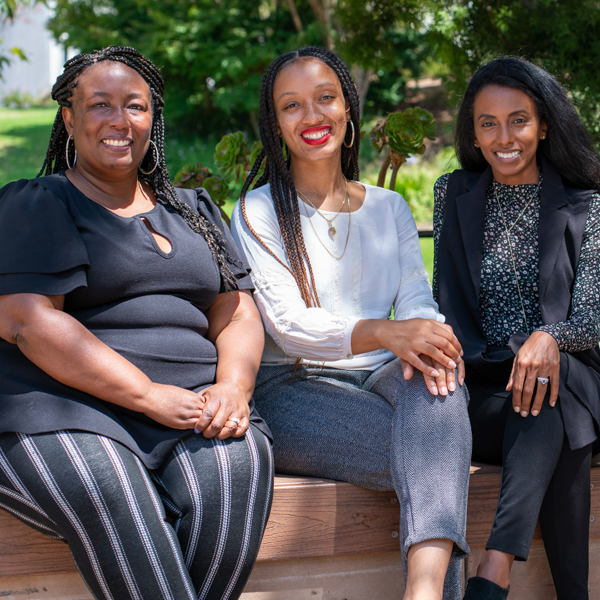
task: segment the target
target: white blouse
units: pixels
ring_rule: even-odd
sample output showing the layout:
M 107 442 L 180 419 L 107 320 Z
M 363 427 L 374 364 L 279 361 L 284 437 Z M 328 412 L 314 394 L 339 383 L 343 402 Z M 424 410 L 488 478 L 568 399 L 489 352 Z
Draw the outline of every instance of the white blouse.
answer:
M 321 308 L 307 308 L 292 275 L 270 255 L 250 231 L 243 218 L 238 201 L 233 211 L 231 225 L 233 236 L 245 253 L 252 270 L 251 274 L 255 287 L 254 297 L 262 316 L 267 333 L 262 365 L 293 364 L 298 356 L 306 363 L 338 368 L 374 370 L 394 358 L 393 352 L 383 349 L 353 356 L 351 344 L 352 331 L 358 321 L 364 319 L 388 319 L 393 305 L 395 319 L 427 318 L 445 322 L 433 298 L 428 276 L 423 263 L 416 226 L 408 205 L 400 195 L 389 190 L 361 183 L 366 190 L 365 203 L 357 210 L 352 212 L 347 250 L 339 261 L 324 250 L 323 243 L 335 257 L 342 254 L 348 233 L 349 213 L 340 213 L 334 221 L 337 234 L 333 240 L 328 234 L 329 224 L 311 206 L 300 205 L 302 232 L 314 274 Z M 289 265 L 273 204 L 269 184 L 247 193 L 246 212 L 251 225 L 264 242 L 282 262 Z M 324 213 L 331 218 L 335 213 Z

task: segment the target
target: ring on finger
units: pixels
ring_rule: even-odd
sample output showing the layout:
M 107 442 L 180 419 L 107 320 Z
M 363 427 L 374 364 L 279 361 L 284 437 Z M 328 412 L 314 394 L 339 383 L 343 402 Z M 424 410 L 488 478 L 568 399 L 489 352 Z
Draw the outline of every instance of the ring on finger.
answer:
M 545 385 L 550 381 L 550 377 L 549 376 L 547 377 L 537 377 L 537 381 L 543 385 Z
M 230 417 L 228 420 L 236 424 L 236 427 L 240 427 L 239 426 L 241 422 L 241 419 L 236 417 Z

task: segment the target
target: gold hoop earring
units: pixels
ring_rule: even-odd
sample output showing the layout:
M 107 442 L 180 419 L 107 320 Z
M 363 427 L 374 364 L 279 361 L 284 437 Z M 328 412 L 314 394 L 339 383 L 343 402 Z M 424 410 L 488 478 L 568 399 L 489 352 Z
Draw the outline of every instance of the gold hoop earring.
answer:
M 344 147 L 348 148 L 352 147 L 355 139 L 355 128 L 352 120 L 347 121 L 350 123 L 352 131 L 352 135 L 351 142 L 348 144 L 345 143 L 345 137 L 343 143 Z
M 139 171 L 143 174 L 145 175 L 149 175 L 153 173 L 156 169 L 158 165 L 159 161 L 159 156 L 157 147 L 153 140 L 149 140 L 152 145 L 153 157 L 154 155 L 155 160 L 155 164 L 153 168 L 149 171 L 144 171 L 141 167 L 142 162 L 138 167 Z
M 69 159 L 69 146 L 70 142 L 73 137 L 72 133 L 68 137 L 66 144 L 65 151 L 65 157 L 67 166 L 70 171 L 75 165 L 77 161 L 77 150 L 75 149 L 74 157 L 74 161 L 72 165 L 70 164 Z

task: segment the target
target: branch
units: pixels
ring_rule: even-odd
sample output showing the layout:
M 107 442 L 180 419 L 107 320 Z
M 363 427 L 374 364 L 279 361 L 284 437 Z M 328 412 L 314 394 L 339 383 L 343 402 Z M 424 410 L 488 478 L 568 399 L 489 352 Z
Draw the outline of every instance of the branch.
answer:
M 381 166 L 377 182 L 377 186 L 384 188 L 385 186 L 385 181 L 388 169 L 391 163 L 391 152 L 388 148 L 388 151 Z
M 287 4 L 293 20 L 296 29 L 298 33 L 302 33 L 303 29 L 303 26 L 295 4 L 295 0 L 286 0 Z

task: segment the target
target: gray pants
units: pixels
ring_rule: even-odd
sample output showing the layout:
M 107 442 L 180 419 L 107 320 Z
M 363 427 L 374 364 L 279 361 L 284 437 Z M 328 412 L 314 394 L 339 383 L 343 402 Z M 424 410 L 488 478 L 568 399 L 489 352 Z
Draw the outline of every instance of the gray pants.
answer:
M 292 382 L 293 365 L 260 368 L 254 397 L 258 410 L 269 425 L 274 435 L 275 468 L 278 473 L 329 478 L 344 481 L 375 490 L 396 490 L 401 506 L 400 528 L 402 557 L 406 575 L 406 555 L 411 546 L 423 541 L 439 538 L 452 540 L 455 545 L 444 588 L 444 600 L 461 599 L 461 560 L 469 551 L 465 538 L 467 498 L 471 452 L 471 432 L 467 410 L 468 396 L 465 386 L 446 396 L 432 396 L 427 389 L 422 374 L 417 371 L 410 381 L 404 381 L 400 360 L 396 359 L 384 365 L 374 372 L 300 366 Z

